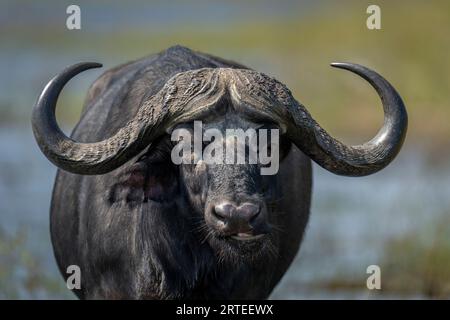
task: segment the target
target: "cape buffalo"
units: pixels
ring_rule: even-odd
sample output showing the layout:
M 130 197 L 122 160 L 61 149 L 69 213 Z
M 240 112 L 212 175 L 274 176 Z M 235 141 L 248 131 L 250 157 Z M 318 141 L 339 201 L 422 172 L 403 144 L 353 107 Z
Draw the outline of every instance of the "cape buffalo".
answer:
M 312 176 L 310 158 L 332 173 L 348 176 L 364 176 L 378 171 L 388 165 L 400 150 L 407 129 L 407 114 L 401 98 L 392 86 L 378 74 L 362 66 L 349 63 L 332 63 L 334 67 L 348 70 L 367 80 L 381 96 L 385 116 L 382 128 L 372 140 L 361 145 L 348 146 L 331 137 L 292 96 L 287 87 L 273 78 L 236 63 L 178 46 L 154 55 L 106 71 L 90 88 L 81 117 L 70 138 L 59 129 L 55 117 L 55 107 L 62 88 L 70 79 L 85 70 L 102 66 L 96 63 L 80 63 L 69 67 L 54 77 L 43 90 L 33 110 L 32 123 L 35 138 L 44 155 L 59 168 L 55 182 L 51 207 L 51 238 L 58 266 L 65 278 L 68 266 L 77 265 L 81 271 L 81 288 L 74 290 L 79 299 L 266 299 L 288 268 L 299 248 L 309 216 Z M 280 130 L 280 169 L 276 175 L 261 175 L 258 169 L 262 164 L 174 164 L 170 156 L 173 145 L 170 134 L 177 128 L 192 130 L 193 120 L 202 120 L 204 126 L 223 132 L 227 129 L 276 128 Z

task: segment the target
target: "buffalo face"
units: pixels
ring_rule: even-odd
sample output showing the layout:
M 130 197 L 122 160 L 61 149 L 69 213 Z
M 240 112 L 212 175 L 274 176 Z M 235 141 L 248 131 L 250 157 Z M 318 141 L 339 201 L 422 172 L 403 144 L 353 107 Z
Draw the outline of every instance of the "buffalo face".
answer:
M 261 169 L 270 165 L 260 163 L 258 153 L 263 152 L 261 143 L 253 145 L 257 140 L 244 139 L 245 145 L 240 146 L 236 139 L 230 139 L 229 132 L 251 132 L 268 134 L 265 139 L 272 141 L 269 133 L 273 130 L 279 130 L 276 124 L 269 122 L 255 122 L 235 113 L 230 101 L 216 108 L 213 117 L 202 120 L 201 135 L 215 129 L 216 135 L 213 141 L 206 141 L 202 139 L 201 152 L 204 159 L 208 148 L 213 143 L 221 148 L 221 153 L 215 162 L 202 159 L 194 163 L 179 164 L 180 178 L 186 195 L 195 213 L 194 224 L 202 239 L 223 250 L 224 244 L 229 251 L 241 254 L 247 249 L 249 254 L 260 254 L 260 250 L 272 244 L 276 237 L 273 231 L 277 229 L 276 203 L 281 197 L 276 182 L 276 174 L 266 175 L 261 173 Z M 277 150 L 264 150 L 265 155 L 278 152 L 280 157 L 272 157 L 277 161 L 282 161 L 289 151 L 291 143 L 282 135 L 277 143 Z M 201 129 L 190 123 L 186 123 L 175 126 L 174 130 L 183 130 L 190 133 L 191 138 L 195 136 L 194 131 Z M 192 142 L 191 147 L 185 158 L 193 160 L 196 156 L 196 151 Z M 240 151 L 246 151 L 244 163 L 238 163 L 237 156 Z M 254 150 L 256 163 L 249 163 L 250 150 Z M 235 154 L 234 163 L 227 162 L 227 153 Z

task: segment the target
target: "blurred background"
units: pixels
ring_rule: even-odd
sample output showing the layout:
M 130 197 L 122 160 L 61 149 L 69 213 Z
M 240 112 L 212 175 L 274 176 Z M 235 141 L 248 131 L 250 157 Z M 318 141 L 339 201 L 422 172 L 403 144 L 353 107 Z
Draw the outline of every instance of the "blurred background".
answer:
M 367 299 L 391 298 L 420 299 L 450 297 L 450 57 L 450 1 L 293 1 L 224 1 L 42 1 L 1 0 L 0 12 L 0 299 L 42 298 L 74 299 L 56 268 L 49 236 L 49 207 L 53 182 L 56 170 L 37 148 L 30 127 L 30 113 L 36 98 L 50 77 L 68 65 L 81 61 L 96 61 L 104 63 L 104 69 L 86 72 L 70 81 L 64 90 L 58 108 L 58 121 L 68 134 L 77 121 L 88 87 L 104 70 L 178 44 L 233 60 L 275 77 L 289 87 L 297 99 L 306 106 L 316 120 L 333 135 L 347 143 L 361 143 L 375 135 L 383 120 L 381 104 L 374 90 L 363 80 L 349 73 L 329 68 L 329 62 L 348 61 L 365 65 L 379 72 L 393 84 L 402 96 L 409 112 L 409 130 L 405 145 L 397 159 L 383 171 L 365 178 L 349 178 L 336 176 L 315 165 L 312 215 L 302 248 L 294 263 L 272 295 L 272 299 L 344 298 Z M 370 30 L 366 27 L 367 7 L 372 4 L 380 5 L 382 30 Z M 81 7 L 81 30 L 68 30 L 66 9 L 72 3 Z M 368 290 L 366 268 L 373 263 L 381 268 L 381 290 Z

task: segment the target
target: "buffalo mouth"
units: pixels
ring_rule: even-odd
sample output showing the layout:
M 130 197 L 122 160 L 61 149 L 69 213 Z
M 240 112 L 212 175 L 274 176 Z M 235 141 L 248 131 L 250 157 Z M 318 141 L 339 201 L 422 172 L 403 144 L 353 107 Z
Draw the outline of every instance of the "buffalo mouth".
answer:
M 226 230 L 228 231 L 218 229 L 214 226 L 208 225 L 210 231 L 209 235 L 213 238 L 221 242 L 225 242 L 241 246 L 246 245 L 257 245 L 270 240 L 271 236 L 271 229 L 269 225 L 267 225 L 263 228 L 255 228 L 240 230 Z
M 226 236 L 217 234 L 209 239 L 209 244 L 216 253 L 220 261 L 230 261 L 235 263 L 239 261 L 245 261 L 245 259 L 251 259 L 251 261 L 264 261 L 264 259 L 275 258 L 278 253 L 278 242 L 271 233 L 260 234 L 242 233 L 238 233 Z
M 262 233 L 250 231 L 240 232 L 225 234 L 210 227 L 209 237 L 215 240 L 223 243 L 224 242 L 231 244 L 242 245 L 251 245 L 249 244 L 255 245 L 260 244 L 267 241 L 271 239 L 270 233 L 266 232 Z
M 239 233 L 235 234 L 230 236 L 230 237 L 235 240 L 242 241 L 254 241 L 262 238 L 266 236 L 265 234 L 255 234 L 257 235 L 250 233 Z

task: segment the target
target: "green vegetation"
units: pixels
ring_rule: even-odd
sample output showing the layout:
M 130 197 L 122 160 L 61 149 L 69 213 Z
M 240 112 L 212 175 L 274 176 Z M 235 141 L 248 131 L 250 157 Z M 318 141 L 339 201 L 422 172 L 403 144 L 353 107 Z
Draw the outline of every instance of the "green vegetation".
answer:
M 406 294 L 412 292 L 420 293 L 425 296 L 431 298 L 449 298 L 450 292 L 450 217 L 446 215 L 439 220 L 421 230 L 389 242 L 386 249 L 383 273 L 384 278 L 383 281 L 385 290 Z
M 310 289 L 314 291 L 320 290 L 330 292 L 359 293 L 359 297 L 402 298 L 420 298 L 447 299 L 450 295 L 450 216 L 443 215 L 419 230 L 415 230 L 396 238 L 385 240 L 380 266 L 381 270 L 381 290 L 368 291 L 365 287 L 366 280 L 369 275 L 362 273 L 357 274 L 353 268 L 351 272 L 337 268 L 334 276 L 327 280 L 318 281 L 310 284 Z M 364 266 L 361 266 L 360 270 L 364 270 Z
M 27 233 L 26 229 L 22 229 L 14 235 L 9 235 L 0 228 L 0 299 L 21 299 L 70 298 L 71 296 L 69 292 L 64 286 L 64 282 L 59 274 L 50 274 L 43 268 L 41 258 L 37 255 L 29 250 L 26 243 L 27 237 Z

